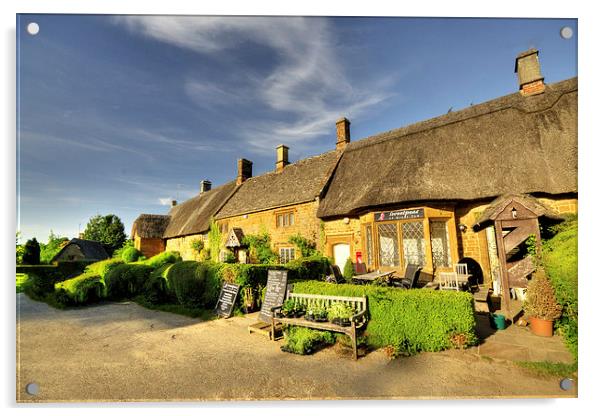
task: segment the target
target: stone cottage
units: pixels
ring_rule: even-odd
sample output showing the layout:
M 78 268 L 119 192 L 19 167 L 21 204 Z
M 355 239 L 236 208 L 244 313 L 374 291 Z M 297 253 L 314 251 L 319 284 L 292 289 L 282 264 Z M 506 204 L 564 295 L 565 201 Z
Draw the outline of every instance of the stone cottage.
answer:
M 73 238 L 52 258 L 51 262 L 63 262 L 86 261 L 101 261 L 109 258 L 109 256 L 102 244 L 97 241 L 89 240 L 78 238 Z

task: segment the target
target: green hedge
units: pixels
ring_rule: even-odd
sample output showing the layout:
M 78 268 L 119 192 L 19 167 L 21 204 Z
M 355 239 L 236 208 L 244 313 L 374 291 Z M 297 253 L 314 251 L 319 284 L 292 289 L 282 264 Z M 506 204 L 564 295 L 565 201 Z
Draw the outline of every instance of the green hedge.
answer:
M 307 281 L 294 283 L 294 292 L 301 293 L 347 296 L 367 296 L 368 300 L 369 321 L 366 331 L 368 345 L 377 348 L 391 346 L 399 353 L 412 354 L 422 351 L 437 351 L 459 346 L 474 345 L 477 341 L 475 330 L 474 302 L 470 293 L 451 291 L 438 291 L 418 289 L 406 290 L 374 286 L 366 286 Z
M 144 285 L 149 278 L 153 268 L 143 264 L 129 263 L 131 264 L 119 264 L 109 270 L 104 277 L 104 281 L 107 298 L 115 300 L 133 297 L 143 293 Z
M 128 246 L 130 247 L 126 247 L 120 252 L 120 257 L 124 262 L 129 263 L 134 262 L 140 259 L 144 255 L 139 250 L 132 246 Z
M 214 307 L 218 297 L 220 288 L 220 282 L 218 273 L 215 273 L 216 266 L 208 262 L 185 261 L 174 264 L 166 273 L 168 290 L 181 305 L 191 306 Z
M 86 273 L 90 272 L 91 273 L 97 274 L 104 278 L 107 272 L 113 268 L 125 262 L 119 258 L 113 258 L 109 259 L 90 264 L 86 269 Z
M 563 336 L 566 344 L 573 355 L 577 360 L 578 346 L 578 259 L 577 255 L 578 247 L 578 224 L 576 217 L 569 219 L 557 227 L 557 234 L 544 244 L 543 257 L 543 266 L 555 290 L 557 300 L 563 308 L 563 314 L 560 319 L 556 321 L 557 328 Z
M 166 264 L 173 263 L 181 262 L 182 260 L 181 256 L 180 256 L 179 252 L 175 251 L 167 251 L 158 254 L 148 259 L 141 261 L 142 264 L 149 266 L 153 268 L 157 268 L 162 266 Z
M 94 272 L 86 272 L 74 278 L 60 282 L 55 285 L 55 298 L 58 303 L 64 305 L 82 305 L 98 301 L 105 296 L 105 285 L 101 276 Z
M 152 271 L 148 279 L 144 284 L 143 289 L 143 294 L 146 301 L 155 304 L 161 304 L 176 300 L 169 288 L 167 274 L 173 265 L 174 264 L 165 264 Z

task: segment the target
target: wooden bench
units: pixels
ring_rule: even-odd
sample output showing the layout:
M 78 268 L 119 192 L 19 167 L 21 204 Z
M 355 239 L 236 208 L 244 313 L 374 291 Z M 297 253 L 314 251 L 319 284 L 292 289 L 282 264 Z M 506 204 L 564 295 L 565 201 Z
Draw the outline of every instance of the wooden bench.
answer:
M 295 318 L 277 317 L 275 312 L 281 309 L 283 305 L 276 306 L 271 308 L 272 316 L 272 331 L 275 331 L 276 324 L 300 326 L 314 329 L 331 331 L 345 334 L 349 336 L 352 342 L 354 359 L 357 360 L 357 329 L 362 328 L 367 322 L 367 301 L 366 297 L 354 297 L 332 296 L 296 293 L 288 292 L 285 300 L 292 299 L 301 304 L 306 305 L 311 302 L 318 302 L 328 308 L 331 304 L 340 302 L 349 305 L 356 313 L 351 317 L 351 326 L 345 327 L 329 322 L 316 322 L 307 320 L 303 317 L 299 318 Z

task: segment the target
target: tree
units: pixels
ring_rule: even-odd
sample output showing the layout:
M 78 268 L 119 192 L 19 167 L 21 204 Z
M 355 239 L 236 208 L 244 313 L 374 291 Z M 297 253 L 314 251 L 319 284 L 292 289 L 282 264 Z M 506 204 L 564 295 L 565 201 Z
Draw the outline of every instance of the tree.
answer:
M 113 214 L 109 214 L 104 216 L 100 215 L 96 215 L 90 219 L 83 234 L 85 239 L 101 242 L 109 252 L 110 255 L 124 244 L 126 237 L 124 230 L 124 226 L 120 218 Z
M 18 264 L 22 264 L 22 260 L 24 252 L 24 246 L 21 244 L 19 244 L 20 235 L 21 235 L 20 231 L 16 231 L 16 263 Z
M 68 238 L 55 235 L 51 229 L 47 244 L 40 244 L 40 261 L 43 263 L 50 263 L 52 259 L 68 242 Z
M 38 242 L 35 237 L 32 239 L 27 241 L 25 245 L 22 260 L 22 264 L 35 265 L 40 264 L 40 246 Z

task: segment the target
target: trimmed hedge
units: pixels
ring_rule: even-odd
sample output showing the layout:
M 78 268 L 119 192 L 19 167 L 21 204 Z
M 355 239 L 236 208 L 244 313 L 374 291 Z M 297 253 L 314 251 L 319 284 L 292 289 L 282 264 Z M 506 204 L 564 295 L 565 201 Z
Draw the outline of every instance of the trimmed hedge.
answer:
M 105 290 L 107 298 L 115 300 L 134 297 L 142 293 L 145 283 L 149 278 L 153 268 L 143 264 L 129 263 L 131 264 L 119 264 L 109 270 L 104 277 Z
M 136 261 L 140 259 L 143 255 L 139 250 L 132 246 L 128 246 L 130 247 L 125 247 L 121 253 L 120 252 L 120 257 L 123 261 L 127 263 L 131 263 Z
M 179 252 L 175 251 L 167 251 L 158 254 L 148 259 L 142 261 L 139 263 L 149 266 L 153 268 L 157 268 L 166 264 L 171 263 L 175 263 L 183 261 Z
M 173 264 L 165 264 L 152 271 L 149 277 L 143 286 L 143 294 L 146 301 L 155 304 L 160 304 L 171 301 L 176 301 L 169 289 L 167 275 Z
M 577 254 L 578 246 L 578 223 L 576 217 L 569 219 L 556 227 L 558 232 L 555 236 L 545 242 L 542 259 L 544 268 L 554 288 L 558 303 L 563 307 L 563 314 L 556 322 L 556 327 L 563 336 L 567 347 L 576 359 L 578 354 L 578 258 Z
M 397 353 L 412 354 L 422 351 L 438 351 L 455 347 L 462 347 L 476 344 L 477 340 L 475 329 L 474 302 L 472 296 L 468 293 L 452 291 L 437 291 L 417 289 L 407 290 L 374 286 L 366 286 L 307 281 L 294 283 L 294 292 L 301 293 L 347 296 L 367 296 L 368 300 L 369 321 L 366 331 L 368 345 L 377 348 L 391 346 Z
M 88 272 L 97 274 L 104 278 L 107 272 L 118 265 L 125 263 L 122 259 L 118 258 L 114 258 L 96 262 L 91 264 L 86 268 L 85 272 L 88 273 Z
M 55 285 L 55 298 L 58 303 L 64 305 L 81 305 L 101 300 L 105 295 L 105 286 L 101 276 L 94 272 L 86 272 L 74 278 L 60 282 Z
M 166 273 L 168 290 L 177 300 L 180 304 L 188 306 L 194 306 L 213 307 L 219 294 L 220 286 L 220 282 L 217 273 L 211 272 L 212 267 L 209 262 L 200 263 L 195 261 L 183 261 L 173 265 Z

